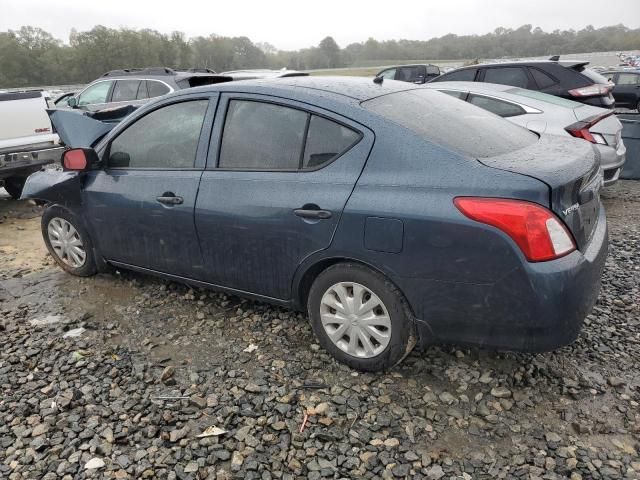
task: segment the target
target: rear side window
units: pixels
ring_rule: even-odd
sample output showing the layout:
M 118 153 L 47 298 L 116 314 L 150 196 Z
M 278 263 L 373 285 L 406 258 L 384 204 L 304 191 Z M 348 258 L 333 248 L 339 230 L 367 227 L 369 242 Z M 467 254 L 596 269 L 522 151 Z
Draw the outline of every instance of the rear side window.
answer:
M 147 80 L 148 97 L 151 98 L 157 97 L 169 93 L 170 91 L 169 87 L 165 84 L 161 82 L 153 80 Z
M 464 100 L 467 96 L 467 92 L 450 90 L 437 90 L 439 91 L 446 94 L 456 98 Z
M 504 67 L 500 68 L 489 68 L 485 70 L 484 82 L 491 83 L 515 86 L 516 87 L 527 88 L 528 84 L 528 77 L 524 68 L 518 67 Z
M 499 155 L 521 149 L 536 142 L 538 137 L 531 132 L 491 113 L 459 100 L 430 89 L 422 88 L 380 96 L 362 103 L 364 107 L 416 133 L 428 141 L 472 158 L 485 158 Z
M 497 99 L 475 94 L 469 94 L 468 102 L 493 113 L 503 118 L 516 116 L 524 114 L 525 112 L 523 108 L 515 104 Z
M 232 169 L 261 170 L 279 171 L 283 170 L 316 169 L 330 162 L 352 147 L 361 137 L 360 133 L 334 121 L 293 108 L 256 101 L 231 100 L 227 111 L 220 152 L 219 168 Z
M 262 170 L 289 170 L 298 169 L 302 151 L 307 119 L 307 113 L 295 109 L 267 103 L 253 101 L 231 100 L 227 112 L 221 146 L 219 164 L 219 168 Z
M 208 100 L 198 100 L 179 103 L 166 106 L 153 111 L 132 124 L 113 140 L 109 148 L 109 155 L 108 166 L 112 168 L 193 168 L 201 129 L 208 104 Z
M 322 117 L 312 115 L 310 120 L 303 160 L 302 169 L 313 169 L 329 162 L 347 150 L 360 138 L 360 134 L 340 124 Z
M 474 81 L 476 75 L 477 69 L 471 68 L 472 69 L 467 69 L 451 72 L 437 78 L 437 81 Z
M 131 101 L 136 99 L 138 91 L 140 84 L 140 80 L 117 80 L 113 91 L 111 101 L 114 102 Z
M 536 68 L 530 68 L 529 70 L 533 76 L 536 83 L 540 89 L 545 89 L 550 87 L 558 83 L 557 81 L 550 76 L 540 70 Z

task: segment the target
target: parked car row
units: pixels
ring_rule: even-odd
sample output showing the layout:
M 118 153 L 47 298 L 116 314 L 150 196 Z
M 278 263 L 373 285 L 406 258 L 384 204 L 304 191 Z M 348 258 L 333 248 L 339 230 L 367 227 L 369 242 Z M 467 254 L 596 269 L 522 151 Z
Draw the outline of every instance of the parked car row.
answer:
M 32 173 L 38 170 L 43 166 L 60 158 L 61 152 L 58 145 L 58 137 L 52 130 L 46 110 L 52 104 L 48 92 L 40 90 L 26 90 L 24 91 L 0 93 L 0 117 L 3 121 L 0 130 L 0 185 L 14 198 L 19 198 L 26 178 Z
M 424 86 L 383 79 L 302 77 L 220 83 L 196 89 L 177 90 L 141 106 L 110 130 L 96 128 L 96 119 L 70 112 L 52 120 L 63 141 L 71 148 L 63 156 L 64 172 L 38 172 L 28 178 L 23 196 L 50 202 L 42 218 L 43 239 L 56 262 L 70 274 L 88 276 L 114 265 L 307 311 L 319 343 L 338 360 L 356 369 L 374 371 L 399 363 L 417 343 L 456 342 L 511 350 L 544 351 L 572 342 L 596 299 L 607 250 L 607 226 L 599 195 L 603 182 L 599 149 L 584 136 L 611 136 L 609 116 L 596 122 L 571 103 L 556 111 L 553 103 L 513 86 L 492 95 L 476 93 L 474 84 L 435 83 Z M 495 108 L 474 99 L 476 95 L 493 98 L 504 94 L 528 115 L 537 109 L 559 118 L 534 132 L 511 121 L 521 115 L 494 115 Z M 571 113 L 585 124 L 563 137 L 546 133 L 568 123 Z M 65 134 L 70 132 L 84 140 L 81 146 Z

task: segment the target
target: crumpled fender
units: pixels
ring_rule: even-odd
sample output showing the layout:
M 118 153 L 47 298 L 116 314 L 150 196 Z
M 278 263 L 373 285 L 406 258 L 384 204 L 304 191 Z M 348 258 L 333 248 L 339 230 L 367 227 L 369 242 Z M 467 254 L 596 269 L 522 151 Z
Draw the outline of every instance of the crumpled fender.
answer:
M 21 199 L 35 199 L 66 206 L 80 205 L 81 201 L 81 173 L 69 171 L 45 170 L 31 174 L 27 179 L 22 192 Z

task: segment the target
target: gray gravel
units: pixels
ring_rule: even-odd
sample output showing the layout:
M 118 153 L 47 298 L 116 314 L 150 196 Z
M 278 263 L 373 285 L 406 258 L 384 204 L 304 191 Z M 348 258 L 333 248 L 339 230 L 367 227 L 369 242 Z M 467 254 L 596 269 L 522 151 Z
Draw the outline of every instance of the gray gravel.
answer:
M 304 314 L 126 272 L 80 280 L 60 272 L 46 257 L 21 263 L 22 253 L 2 243 L 5 233 L 22 227 L 25 235 L 35 235 L 39 208 L 0 198 L 0 479 L 154 478 L 169 479 L 416 478 L 420 479 L 479 478 L 581 479 L 640 478 L 640 292 L 640 182 L 623 181 L 603 195 L 610 219 L 611 247 L 600 298 L 577 343 L 552 353 L 532 355 L 463 350 L 444 346 L 413 353 L 397 369 L 383 375 L 359 374 L 335 362 L 316 345 Z M 78 328 L 86 329 L 77 336 L 63 335 Z

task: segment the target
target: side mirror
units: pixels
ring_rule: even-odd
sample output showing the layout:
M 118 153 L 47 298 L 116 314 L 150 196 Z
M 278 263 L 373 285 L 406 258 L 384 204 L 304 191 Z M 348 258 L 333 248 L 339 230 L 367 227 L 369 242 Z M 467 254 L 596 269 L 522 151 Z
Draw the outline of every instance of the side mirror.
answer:
M 130 155 L 125 152 L 115 152 L 110 155 L 108 165 L 109 167 L 122 168 L 130 166 Z
M 92 149 L 88 148 L 76 148 L 74 149 L 67 150 L 63 153 L 61 161 L 64 171 L 74 171 L 83 172 L 88 170 L 99 162 L 99 159 L 96 152 Z
M 70 96 L 67 100 L 67 105 L 72 108 L 76 108 L 78 105 L 78 101 L 76 97 L 74 96 Z

